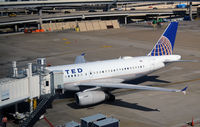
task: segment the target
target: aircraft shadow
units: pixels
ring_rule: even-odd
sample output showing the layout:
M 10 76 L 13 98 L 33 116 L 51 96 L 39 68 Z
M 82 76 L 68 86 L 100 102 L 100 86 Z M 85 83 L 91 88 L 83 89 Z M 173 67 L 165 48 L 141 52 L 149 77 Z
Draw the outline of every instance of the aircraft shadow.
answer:
M 120 99 L 116 99 L 115 101 L 109 102 L 111 101 L 107 102 L 103 102 L 93 105 L 85 106 L 83 107 L 79 106 L 74 102 L 67 104 L 68 106 L 74 109 L 84 109 L 82 108 L 94 109 L 95 107 L 96 106 L 100 104 L 104 104 L 102 103 L 106 104 L 116 106 L 127 108 L 138 110 L 143 111 L 149 112 L 150 111 L 155 111 L 160 112 L 160 110 L 156 109 L 154 109 L 142 106 L 137 103 L 130 103 L 123 101 Z
M 127 108 L 138 110 L 143 111 L 149 112 L 150 111 L 156 111 L 160 112 L 160 110 L 156 109 L 154 109 L 142 106 L 137 103 L 131 103 L 123 101 L 120 99 L 116 99 L 115 101 L 111 102 L 106 102 L 106 104 L 113 105 L 113 106 L 117 106 Z
M 136 79 L 125 81 L 122 83 L 133 84 L 140 84 L 148 81 L 162 83 L 171 83 L 168 81 L 157 79 L 160 77 L 158 76 L 146 76 L 148 75 L 141 77 Z
M 73 103 L 65 104 L 74 109 L 81 109 L 85 108 L 92 109 L 96 106 L 100 104 L 103 104 L 104 102 L 99 103 L 91 105 L 85 106 L 80 106 L 75 103 L 75 102 L 71 102 Z

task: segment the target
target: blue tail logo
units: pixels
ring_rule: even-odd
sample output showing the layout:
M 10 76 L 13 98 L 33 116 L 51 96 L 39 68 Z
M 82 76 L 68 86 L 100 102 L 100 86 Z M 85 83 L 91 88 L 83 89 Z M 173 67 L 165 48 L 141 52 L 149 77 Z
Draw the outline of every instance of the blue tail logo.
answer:
M 176 36 L 176 34 L 178 26 L 178 22 L 171 22 L 168 26 L 165 31 L 160 38 L 154 47 L 148 55 L 149 56 L 155 56 L 168 55 L 172 55 L 173 50 Z

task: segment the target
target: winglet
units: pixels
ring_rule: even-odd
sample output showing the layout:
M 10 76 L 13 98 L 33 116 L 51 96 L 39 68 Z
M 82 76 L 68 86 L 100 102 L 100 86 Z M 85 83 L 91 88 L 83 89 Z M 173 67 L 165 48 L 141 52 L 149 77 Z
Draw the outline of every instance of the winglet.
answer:
M 77 56 L 74 63 L 76 64 L 81 63 L 85 63 L 86 61 L 84 57 L 85 55 L 85 53 L 83 53 L 79 56 Z
M 82 53 L 81 56 L 85 56 L 86 53 Z
M 184 93 L 185 96 L 186 92 L 186 91 L 188 87 L 188 86 L 187 86 L 180 91 Z

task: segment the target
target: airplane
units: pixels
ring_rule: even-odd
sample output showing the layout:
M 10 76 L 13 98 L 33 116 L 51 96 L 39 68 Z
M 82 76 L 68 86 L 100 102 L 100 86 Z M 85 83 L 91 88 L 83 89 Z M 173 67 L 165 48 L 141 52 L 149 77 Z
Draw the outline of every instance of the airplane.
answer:
M 108 90 L 117 88 L 128 89 L 154 90 L 156 91 L 181 92 L 185 93 L 188 86 L 180 90 L 178 89 L 170 89 L 158 87 L 147 86 L 128 84 L 124 83 L 125 81 L 135 79 L 146 75 L 160 69 L 165 67 L 169 63 L 178 62 L 182 62 L 180 55 L 174 55 L 172 54 L 174 47 L 175 39 L 178 26 L 178 22 L 171 22 L 165 30 L 162 35 L 149 54 L 146 56 L 133 57 L 129 56 L 120 57 L 116 59 L 106 60 L 101 61 L 87 62 L 84 57 L 85 55 L 84 53 L 76 57 L 74 64 L 67 65 L 53 66 L 47 67 L 47 70 L 51 72 L 54 71 L 60 71 L 65 74 L 63 78 L 65 83 L 61 86 L 63 90 L 71 90 L 76 91 L 75 96 L 76 103 L 80 106 L 84 106 L 96 104 L 102 102 L 111 98 L 113 99 L 113 95 Z

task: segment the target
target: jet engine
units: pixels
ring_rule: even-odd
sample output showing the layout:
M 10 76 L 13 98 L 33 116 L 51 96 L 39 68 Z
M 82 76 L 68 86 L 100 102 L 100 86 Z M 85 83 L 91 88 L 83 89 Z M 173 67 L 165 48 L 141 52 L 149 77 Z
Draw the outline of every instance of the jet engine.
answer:
M 86 92 L 79 92 L 75 94 L 75 98 L 76 102 L 79 106 L 85 106 L 95 104 L 102 102 L 106 100 L 112 100 L 110 99 L 114 100 L 115 99 L 114 95 L 108 94 L 110 93 L 106 93 L 103 91 L 88 91 Z

